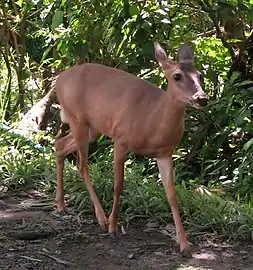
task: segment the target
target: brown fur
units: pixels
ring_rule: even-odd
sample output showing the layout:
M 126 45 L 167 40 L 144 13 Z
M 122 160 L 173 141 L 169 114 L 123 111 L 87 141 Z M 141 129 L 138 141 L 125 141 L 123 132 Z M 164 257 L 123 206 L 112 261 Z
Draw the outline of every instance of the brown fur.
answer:
M 115 176 L 113 208 L 109 218 L 109 233 L 115 233 L 117 226 L 117 217 L 119 209 L 119 198 L 123 188 L 124 172 L 124 164 L 127 152 L 134 152 L 138 154 L 157 158 L 157 162 L 172 211 L 180 244 L 180 250 L 188 254 L 189 246 L 181 221 L 173 179 L 173 169 L 172 154 L 181 139 L 184 129 L 184 114 L 186 105 L 191 104 L 198 107 L 208 98 L 200 86 L 199 73 L 194 66 L 193 54 L 189 46 L 183 45 L 179 51 L 179 64 L 169 60 L 161 47 L 156 44 L 155 49 L 156 57 L 161 66 L 168 81 L 168 88 L 166 92 L 135 76 L 118 69 L 107 67 L 99 64 L 89 63 L 77 65 L 61 73 L 56 83 L 56 90 L 58 98 L 71 129 L 71 134 L 56 141 L 56 150 L 58 177 L 57 198 L 59 211 L 64 209 L 63 186 L 63 163 L 67 154 L 77 150 L 79 157 L 79 169 L 84 179 L 94 206 L 99 224 L 103 226 L 108 222 L 100 203 L 91 184 L 87 167 L 88 142 L 96 139 L 101 134 L 105 134 L 114 140 L 114 168 Z

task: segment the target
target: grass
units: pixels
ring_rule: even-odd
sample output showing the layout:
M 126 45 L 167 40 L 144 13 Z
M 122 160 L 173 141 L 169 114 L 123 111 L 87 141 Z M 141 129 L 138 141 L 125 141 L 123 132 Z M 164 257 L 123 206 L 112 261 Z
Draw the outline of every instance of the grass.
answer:
M 244 203 L 240 201 L 233 201 L 227 196 L 221 196 L 211 193 L 197 193 L 193 187 L 188 188 L 183 184 L 178 184 L 176 187 L 179 200 L 182 218 L 187 229 L 196 232 L 207 232 L 220 234 L 227 238 L 240 239 L 249 239 L 252 237 L 253 225 L 253 210 L 252 203 Z M 43 190 L 54 197 L 56 184 L 56 173 L 54 153 L 50 151 L 42 153 L 24 145 L 16 149 L 4 145 L 5 141 L 3 139 L 0 144 L 0 185 L 6 186 L 10 189 L 15 189 L 33 186 Z M 121 197 L 121 206 L 120 221 L 130 223 L 134 218 L 146 217 L 150 220 L 165 224 L 172 221 L 171 214 L 164 189 L 157 177 L 157 173 L 151 176 L 143 174 L 144 168 L 143 163 L 127 162 L 125 172 L 125 187 Z M 90 174 L 95 187 L 96 192 L 106 212 L 109 213 L 111 209 L 113 200 L 113 168 L 112 151 L 109 149 L 101 153 L 95 153 L 95 162 L 90 165 Z M 68 194 L 70 199 L 70 204 L 79 212 L 85 212 L 85 214 L 93 214 L 88 192 L 80 178 L 79 173 L 70 163 L 66 162 L 65 177 L 64 181 L 66 194 Z M 176 179 L 176 182 L 182 183 L 181 179 Z

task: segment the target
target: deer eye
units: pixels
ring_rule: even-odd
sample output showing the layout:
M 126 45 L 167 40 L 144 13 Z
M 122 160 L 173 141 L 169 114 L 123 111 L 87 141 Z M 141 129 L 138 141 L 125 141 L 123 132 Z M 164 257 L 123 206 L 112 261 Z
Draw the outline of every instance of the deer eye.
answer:
M 183 77 L 182 74 L 178 73 L 175 73 L 173 76 L 174 80 L 178 82 L 178 81 L 182 80 Z

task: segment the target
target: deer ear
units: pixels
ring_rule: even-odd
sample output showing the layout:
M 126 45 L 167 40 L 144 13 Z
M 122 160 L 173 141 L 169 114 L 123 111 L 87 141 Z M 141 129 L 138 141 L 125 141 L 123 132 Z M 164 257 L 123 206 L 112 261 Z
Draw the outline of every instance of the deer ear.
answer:
M 155 57 L 158 62 L 162 67 L 164 64 L 168 59 L 167 55 L 163 48 L 161 47 L 159 43 L 154 43 L 154 45 Z
M 178 62 L 181 63 L 194 64 L 194 55 L 192 50 L 189 45 L 185 44 L 181 45 L 178 51 Z

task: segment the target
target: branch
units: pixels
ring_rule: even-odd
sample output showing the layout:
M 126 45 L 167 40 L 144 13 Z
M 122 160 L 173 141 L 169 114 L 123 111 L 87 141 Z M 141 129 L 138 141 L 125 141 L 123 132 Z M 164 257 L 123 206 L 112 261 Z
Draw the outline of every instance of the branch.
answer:
M 233 60 L 235 57 L 235 53 L 232 46 L 230 44 L 227 40 L 222 33 L 222 32 L 217 19 L 215 15 L 211 13 L 209 15 L 213 22 L 216 29 L 218 39 L 219 38 L 220 38 L 223 44 L 229 51 L 232 58 Z
M 211 36 L 216 33 L 216 29 L 213 29 L 199 34 L 197 34 L 197 37 L 207 37 Z
M 237 52 L 237 54 L 235 54 L 235 58 L 234 58 L 231 66 L 228 72 L 228 78 L 232 75 L 233 71 L 237 69 L 240 63 L 244 63 L 245 67 L 247 66 L 244 59 L 243 58 L 243 53 L 248 45 L 248 47 L 249 49 L 249 45 L 250 47 L 249 43 L 253 37 L 253 30 L 251 30 L 251 32 L 249 36 L 241 45 L 238 49 Z
M 33 17 L 33 16 L 38 14 L 39 13 L 46 8 L 45 7 L 44 5 L 43 7 L 42 7 L 31 14 L 27 16 L 27 19 Z
M 13 6 L 14 12 L 16 16 L 19 16 L 19 12 L 18 11 L 17 6 L 14 0 L 11 1 Z
M 216 34 L 217 38 L 220 38 L 223 44 L 229 51 L 232 58 L 233 60 L 235 57 L 235 53 L 232 46 L 229 43 L 222 33 L 216 14 L 216 13 L 212 8 L 208 1 L 206 0 L 200 1 L 202 0 L 198 0 L 197 2 L 202 9 L 204 11 L 208 13 L 210 18 L 212 21 L 214 25 L 216 30 Z
M 5 12 L 3 13 L 5 14 L 1 14 L 2 18 L 1 16 L 0 21 L 3 22 L 1 21 L 5 19 L 8 18 L 6 19 L 16 20 L 16 17 L 12 15 Z
M 212 10 L 209 4 L 205 1 L 198 0 L 197 2 L 198 4 L 202 9 L 204 11 L 207 13 L 210 13 Z M 205 2 L 205 4 L 203 3 Z
M 25 32 L 26 20 L 24 16 L 21 20 L 20 25 L 20 55 L 18 59 L 19 60 L 19 64 L 17 72 L 18 81 L 19 89 L 20 108 L 22 111 L 24 108 L 24 94 L 25 94 L 24 90 L 24 86 L 23 82 L 21 78 L 21 74 L 23 70 L 25 57 L 26 47 L 25 40 L 24 35 L 25 37 Z
M 169 13 L 170 25 L 168 32 L 168 34 L 166 40 L 169 40 L 170 38 L 171 33 L 173 26 L 173 20 L 176 16 L 178 14 L 178 10 L 180 10 L 182 5 L 183 5 L 183 2 L 180 2 L 178 5 L 177 11 L 176 9 L 175 12 L 170 15 Z
M 12 27 L 10 23 L 9 23 L 7 18 L 9 17 L 9 13 L 8 15 L 3 9 L 3 15 L 2 13 L 3 19 L 4 33 L 5 31 L 8 35 L 9 33 L 9 37 L 11 36 L 13 41 L 13 46 L 16 51 L 17 56 L 18 60 L 18 64 L 19 62 L 19 50 L 17 41 L 16 34 L 12 29 Z M 2 43 L 2 39 L 5 37 L 3 35 L 3 38 L 1 36 L 1 41 Z M 14 60 L 14 64 L 16 67 L 16 63 Z M 8 38 L 9 39 L 10 41 L 10 38 Z
M 249 38 L 246 38 L 240 47 L 240 50 L 244 50 L 248 43 L 253 37 L 253 29 L 252 29 L 248 37 Z
M 6 67 L 8 71 L 8 80 L 6 84 L 6 92 L 5 96 L 7 97 L 6 101 L 4 101 L 5 105 L 4 107 L 6 108 L 5 110 L 4 119 L 7 120 L 8 120 L 10 113 L 10 104 L 11 99 L 10 95 L 11 91 L 11 85 L 12 77 L 11 66 L 8 57 L 8 50 L 7 48 L 8 44 L 6 43 L 4 47 L 5 49 L 5 53 L 0 47 L 0 52 L 3 56 L 3 58 L 5 62 Z

